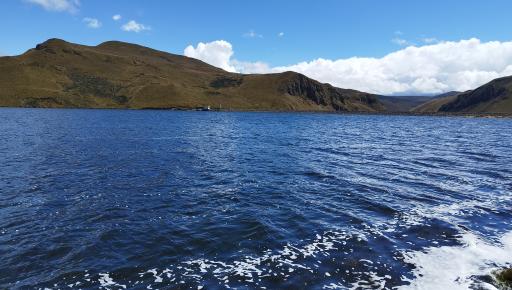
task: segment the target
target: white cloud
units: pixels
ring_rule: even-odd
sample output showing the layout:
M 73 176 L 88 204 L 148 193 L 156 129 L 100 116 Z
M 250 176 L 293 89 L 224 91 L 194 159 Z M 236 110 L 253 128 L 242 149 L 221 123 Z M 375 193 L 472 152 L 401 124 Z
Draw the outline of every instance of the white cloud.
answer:
M 134 32 L 138 33 L 142 31 L 149 30 L 152 28 L 143 24 L 137 23 L 136 21 L 132 20 L 122 26 L 121 29 L 128 32 Z
M 114 21 L 117 21 L 121 19 L 123 17 L 121 15 L 117 14 L 115 15 L 113 15 L 112 18 Z
M 391 40 L 391 41 L 396 44 L 402 46 L 407 46 L 414 45 L 414 43 L 408 41 L 408 40 L 398 37 L 396 37 Z
M 234 59 L 229 62 L 230 65 L 234 66 L 236 72 L 247 73 L 261 74 L 270 72 L 273 70 L 272 69 L 267 63 L 259 61 L 255 62 L 249 62 L 239 61 L 235 59 Z
M 253 30 L 251 30 L 243 34 L 244 37 L 249 38 L 263 38 L 263 35 L 257 33 Z
M 332 84 L 339 87 L 351 88 L 374 93 L 386 94 L 407 93 L 436 93 L 454 90 L 462 91 L 475 88 L 495 78 L 512 74 L 512 42 L 503 42 L 495 41 L 483 43 L 479 40 L 475 38 L 453 42 L 445 42 L 417 47 L 411 46 L 389 54 L 381 58 L 363 58 L 355 57 L 347 59 L 330 60 L 321 58 L 308 62 L 303 62 L 290 66 L 273 68 L 273 71 L 293 70 L 304 74 L 315 79 Z
M 278 35 L 278 37 L 283 37 L 284 36 L 284 32 L 279 32 Z
M 428 44 L 432 44 L 441 42 L 441 41 L 434 37 L 426 37 L 421 39 L 424 43 Z
M 85 22 L 89 28 L 99 28 L 103 25 L 102 24 L 98 19 L 86 17 L 86 18 L 83 19 L 83 22 Z
M 74 13 L 78 11 L 80 4 L 79 0 L 24 0 L 27 2 L 38 5 L 49 11 L 56 11 L 60 12 L 65 11 L 72 13 Z
M 233 54 L 232 46 L 229 42 L 222 40 L 218 40 L 213 42 L 205 43 L 200 42 L 196 47 L 190 45 L 184 49 L 184 54 L 185 56 L 198 59 L 203 61 L 214 66 L 221 68 L 227 71 L 234 72 L 237 70 L 231 63 L 231 58 Z
M 493 79 L 504 76 L 512 75 L 512 41 L 506 42 L 495 41 L 487 42 L 482 42 L 477 38 L 467 40 L 439 42 L 435 44 L 420 46 L 409 46 L 379 58 L 357 57 L 333 60 L 320 58 L 287 66 L 272 67 L 262 62 L 245 62 L 232 59 L 233 51 L 231 44 L 222 40 L 223 51 L 211 43 L 200 45 L 195 49 L 190 45 L 186 50 L 185 54 L 230 71 L 235 71 L 245 73 L 262 73 L 281 72 L 289 70 L 299 72 L 322 82 L 326 82 L 338 87 L 355 89 L 368 92 L 382 94 L 425 94 L 445 92 L 453 90 L 462 91 L 475 88 Z M 199 50 L 200 47 L 201 54 L 190 54 L 191 50 Z

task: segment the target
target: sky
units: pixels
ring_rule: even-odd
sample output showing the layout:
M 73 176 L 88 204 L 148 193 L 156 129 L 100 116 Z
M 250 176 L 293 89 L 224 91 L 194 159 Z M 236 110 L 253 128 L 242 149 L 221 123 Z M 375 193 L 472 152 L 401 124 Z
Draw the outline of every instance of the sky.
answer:
M 396 95 L 403 94 L 433 94 L 456 90 L 462 91 L 474 88 L 500 76 L 512 75 L 512 1 L 508 0 L 442 0 L 417 1 L 403 0 L 279 0 L 238 1 L 234 0 L 203 1 L 131 0 L 1 0 L 0 5 L 0 55 L 17 55 L 50 38 L 59 38 L 75 43 L 94 45 L 110 40 L 126 41 L 173 53 L 194 57 L 229 71 L 244 73 L 266 73 L 293 70 L 323 82 L 327 82 L 339 87 L 356 89 L 373 93 Z

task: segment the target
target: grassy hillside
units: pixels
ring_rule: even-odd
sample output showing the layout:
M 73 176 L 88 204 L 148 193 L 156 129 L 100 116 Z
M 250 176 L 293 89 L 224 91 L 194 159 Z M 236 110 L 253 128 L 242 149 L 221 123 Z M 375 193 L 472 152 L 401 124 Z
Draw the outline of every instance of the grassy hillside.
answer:
M 19 56 L 0 58 L 0 106 L 29 107 L 123 108 L 180 108 L 187 109 L 209 105 L 215 108 L 242 110 L 288 110 L 311 111 L 356 111 L 373 112 L 385 110 L 376 95 L 350 90 L 339 89 L 327 84 L 323 84 L 294 72 L 260 75 L 246 75 L 230 73 L 195 59 L 171 54 L 132 44 L 112 41 L 103 43 L 97 46 L 86 46 L 69 43 L 58 39 L 51 39 Z
M 448 92 L 450 93 L 445 93 L 434 97 L 429 100 L 410 109 L 411 112 L 418 113 L 435 113 L 439 111 L 440 107 L 449 102 L 453 101 L 460 92 Z
M 379 100 L 385 107 L 387 112 L 397 112 L 399 113 L 404 112 L 408 112 L 415 107 L 420 105 L 431 100 L 434 97 L 424 96 L 379 96 Z
M 512 77 L 504 77 L 492 81 L 474 90 L 461 93 L 450 94 L 436 98 L 419 106 L 415 107 L 412 111 L 418 113 L 467 114 L 503 114 L 508 115 L 512 114 Z
M 450 112 L 473 113 L 489 113 L 508 114 L 512 113 L 512 77 L 504 77 L 492 81 L 474 90 L 457 95 L 455 99 L 442 105 L 439 109 L 439 112 Z
M 387 97 L 346 89 L 341 89 L 316 81 L 294 72 L 249 75 L 230 73 L 195 59 L 168 53 L 133 44 L 113 41 L 103 43 L 97 46 L 87 46 L 69 43 L 58 39 L 50 39 L 21 55 L 12 57 L 0 57 L 0 106 L 25 107 L 115 108 L 137 108 L 190 109 L 207 106 L 229 110 L 319 111 L 372 112 L 455 113 L 491 113 L 512 114 L 512 77 L 497 79 L 477 89 L 463 93 L 452 92 L 432 98 L 424 97 Z

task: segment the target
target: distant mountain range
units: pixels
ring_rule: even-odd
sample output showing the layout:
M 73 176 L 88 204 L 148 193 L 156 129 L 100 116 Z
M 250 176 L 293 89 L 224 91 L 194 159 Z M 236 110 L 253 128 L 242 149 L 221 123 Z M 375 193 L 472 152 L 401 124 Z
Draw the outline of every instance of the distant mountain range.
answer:
M 138 45 L 114 41 L 106 42 L 96 46 L 84 46 L 57 39 L 50 39 L 21 55 L 10 57 L 0 57 L 0 106 L 21 107 L 116 108 L 192 109 L 209 106 L 214 109 L 233 110 L 305 111 L 358 112 L 388 113 L 397 112 L 426 113 L 489 113 L 512 114 L 512 77 L 498 79 L 472 91 L 462 93 L 454 92 L 434 97 L 397 97 L 381 96 L 354 90 L 337 88 L 314 80 L 295 72 L 287 72 L 272 74 L 239 74 L 227 72 L 196 59 L 155 50 Z

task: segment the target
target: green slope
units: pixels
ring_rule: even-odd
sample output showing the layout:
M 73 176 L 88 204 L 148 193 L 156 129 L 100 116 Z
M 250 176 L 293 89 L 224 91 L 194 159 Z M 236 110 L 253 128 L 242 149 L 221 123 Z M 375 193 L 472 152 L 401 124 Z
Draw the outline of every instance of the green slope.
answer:
M 474 90 L 457 95 L 455 99 L 442 105 L 439 109 L 439 112 L 450 112 L 473 113 L 487 113 L 508 114 L 512 113 L 512 77 L 504 77 L 492 81 Z
M 354 111 L 375 112 L 384 110 L 384 106 L 378 101 L 378 96 L 352 90 L 339 89 L 327 84 L 323 84 L 294 72 L 260 75 L 246 75 L 230 73 L 195 59 L 159 51 L 137 45 L 113 41 L 103 43 L 97 46 L 86 46 L 70 43 L 57 39 L 51 39 L 19 56 L 0 58 L 0 106 L 29 107 L 119 108 L 182 108 L 186 109 L 209 105 L 215 108 L 242 110 L 288 110 L 311 111 Z

